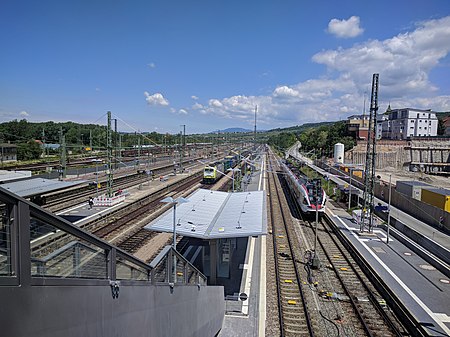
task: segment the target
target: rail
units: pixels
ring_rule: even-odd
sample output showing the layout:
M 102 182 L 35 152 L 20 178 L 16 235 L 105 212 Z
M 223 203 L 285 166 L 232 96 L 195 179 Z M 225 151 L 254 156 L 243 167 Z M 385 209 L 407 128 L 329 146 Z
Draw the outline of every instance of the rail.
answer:
M 369 263 L 364 258 L 358 250 L 353 246 L 349 240 L 341 231 L 337 229 L 334 223 L 327 214 L 324 214 L 323 219 L 328 225 L 332 227 L 336 235 L 352 256 L 366 275 L 366 276 L 372 283 L 380 294 L 386 301 L 387 304 L 393 309 L 395 313 L 401 320 L 412 336 L 421 337 L 429 336 L 423 325 L 415 319 L 415 317 L 411 314 L 407 308 L 396 295 L 385 283 L 381 277 Z
M 302 285 L 303 284 L 296 261 L 297 260 L 293 245 L 294 240 L 291 236 L 283 209 L 282 204 L 282 197 L 280 191 L 280 187 L 277 183 L 278 176 L 274 172 L 270 163 L 271 174 L 268 183 L 271 198 L 269 203 L 272 228 L 272 234 L 274 254 L 274 259 L 276 274 L 279 322 L 280 326 L 280 336 L 295 335 L 315 336 L 313 325 L 307 305 Z M 301 307 L 296 305 L 295 301 L 287 300 L 287 306 L 293 304 L 292 311 L 286 310 L 286 305 L 282 301 L 288 299 L 287 294 L 291 299 L 293 293 L 298 293 L 301 300 Z M 275 209 L 280 213 L 282 221 L 275 226 Z M 292 319 L 292 316 L 304 316 L 304 326 L 296 319 Z M 288 284 L 293 286 L 288 288 L 283 288 L 283 280 L 285 283 L 288 276 Z M 290 259 L 280 258 L 290 255 Z

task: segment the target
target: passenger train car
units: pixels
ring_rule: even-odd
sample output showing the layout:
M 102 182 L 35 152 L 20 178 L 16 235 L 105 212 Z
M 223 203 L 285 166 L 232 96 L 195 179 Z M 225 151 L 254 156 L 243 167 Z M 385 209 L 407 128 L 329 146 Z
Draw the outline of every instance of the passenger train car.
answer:
M 314 191 L 315 187 L 313 181 L 309 179 L 301 173 L 298 169 L 288 162 L 287 163 L 283 162 L 282 165 L 283 173 L 284 171 L 286 181 L 290 189 L 293 193 L 303 213 L 308 214 L 315 214 L 316 210 L 316 199 Z M 325 191 L 320 187 L 317 203 L 317 209 L 319 213 L 323 213 L 325 211 L 326 195 Z
M 222 161 L 218 161 L 218 162 L 211 163 L 206 166 L 205 165 L 203 176 L 203 184 L 213 184 L 221 178 L 223 174 L 220 172 L 223 172 L 224 165 Z
M 235 155 L 229 155 L 224 158 L 224 171 L 225 173 L 228 169 L 233 168 L 237 165 L 237 156 Z

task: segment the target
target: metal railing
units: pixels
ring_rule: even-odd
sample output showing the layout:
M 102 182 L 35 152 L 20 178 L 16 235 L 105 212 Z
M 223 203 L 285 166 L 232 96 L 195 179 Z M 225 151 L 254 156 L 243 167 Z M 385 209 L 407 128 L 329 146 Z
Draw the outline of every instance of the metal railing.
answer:
M 166 246 L 151 264 L 147 264 L 124 251 L 102 240 L 67 221 L 0 187 L 0 285 L 103 285 L 118 281 L 122 284 L 144 282 L 150 284 L 187 285 L 206 286 L 206 277 L 180 254 L 170 246 Z
M 167 245 L 164 248 L 150 264 L 151 270 L 151 281 L 153 284 L 164 283 L 168 283 L 172 285 L 177 284 L 206 285 L 207 278 L 177 251 L 172 248 L 174 247 Z

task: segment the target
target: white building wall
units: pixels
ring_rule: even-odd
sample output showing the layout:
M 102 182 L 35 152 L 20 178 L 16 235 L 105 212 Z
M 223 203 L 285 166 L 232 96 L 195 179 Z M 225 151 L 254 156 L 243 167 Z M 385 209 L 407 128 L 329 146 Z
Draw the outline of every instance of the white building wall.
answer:
M 381 133 L 383 138 L 396 139 L 406 139 L 410 137 L 422 137 L 437 136 L 438 121 L 435 112 L 411 109 L 400 109 L 396 110 L 393 110 L 389 116 L 390 120 L 381 123 L 382 129 Z

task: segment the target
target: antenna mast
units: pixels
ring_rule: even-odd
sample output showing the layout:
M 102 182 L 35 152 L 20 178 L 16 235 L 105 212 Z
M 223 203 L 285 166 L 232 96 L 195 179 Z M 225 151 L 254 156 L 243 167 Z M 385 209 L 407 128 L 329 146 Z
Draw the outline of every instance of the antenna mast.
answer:
M 366 227 L 366 221 L 368 221 L 367 228 L 368 232 L 372 232 L 373 226 L 374 196 L 375 170 L 376 144 L 376 119 L 378 107 L 378 98 L 379 74 L 373 74 L 370 111 L 369 118 L 369 124 L 367 140 L 367 145 L 365 166 L 364 189 L 364 206 L 362 212 L 362 218 L 360 227 L 360 231 L 363 232 Z M 366 218 L 366 213 L 369 212 L 368 220 Z
M 256 126 L 257 110 L 257 105 L 255 105 L 255 113 L 254 128 L 254 150 L 256 150 Z
M 112 140 L 111 119 L 111 113 L 109 110 L 107 113 L 107 195 L 108 197 L 112 197 L 113 180 L 112 165 Z

